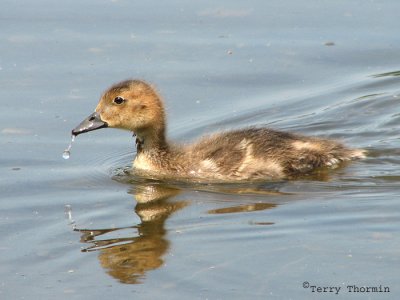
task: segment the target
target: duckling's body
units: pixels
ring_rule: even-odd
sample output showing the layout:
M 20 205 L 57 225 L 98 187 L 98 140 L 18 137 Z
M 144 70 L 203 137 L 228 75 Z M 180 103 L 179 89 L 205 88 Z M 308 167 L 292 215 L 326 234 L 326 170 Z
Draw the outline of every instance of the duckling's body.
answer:
M 363 150 L 350 149 L 335 141 L 310 137 L 263 128 L 249 128 L 216 134 L 203 138 L 196 143 L 189 145 L 177 145 L 167 142 L 165 135 L 165 117 L 163 105 L 155 90 L 143 81 L 133 80 L 128 80 L 115 85 L 104 93 L 94 113 L 73 130 L 73 135 L 105 127 L 112 127 L 125 129 L 133 131 L 137 137 L 137 154 L 133 162 L 134 172 L 146 176 L 166 178 L 177 178 L 227 181 L 273 179 L 289 178 L 309 173 L 316 169 L 323 167 L 331 167 L 350 160 L 363 157 Z

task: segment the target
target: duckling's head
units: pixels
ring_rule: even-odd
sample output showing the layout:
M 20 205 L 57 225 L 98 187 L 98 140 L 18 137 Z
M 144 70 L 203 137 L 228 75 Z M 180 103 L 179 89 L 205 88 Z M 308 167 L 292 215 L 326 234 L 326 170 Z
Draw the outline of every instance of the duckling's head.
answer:
M 143 81 L 137 80 L 126 80 L 112 86 L 102 95 L 94 113 L 86 119 L 71 132 L 74 136 L 86 132 L 106 127 L 118 128 L 132 131 L 139 136 L 158 135 L 163 135 L 165 127 L 165 118 L 163 106 L 159 96 L 156 92 L 150 85 Z

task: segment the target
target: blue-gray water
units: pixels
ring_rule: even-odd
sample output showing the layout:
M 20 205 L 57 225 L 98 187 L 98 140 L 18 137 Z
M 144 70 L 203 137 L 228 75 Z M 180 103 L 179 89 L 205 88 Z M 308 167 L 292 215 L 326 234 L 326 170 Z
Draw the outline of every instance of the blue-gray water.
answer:
M 0 125 L 0 299 L 7 299 L 182 299 L 397 299 L 400 294 L 399 254 L 400 138 L 400 34 L 400 1 L 167 1 L 77 1 L 59 2 L 41 1 L 3 1 L 0 16 L 0 103 L 2 107 Z M 131 161 L 135 153 L 131 133 L 108 129 L 79 136 L 73 145 L 69 161 L 62 159 L 61 154 L 70 141 L 70 130 L 93 111 L 101 92 L 114 82 L 131 77 L 145 79 L 156 84 L 167 105 L 169 138 L 181 141 L 193 140 L 205 133 L 251 125 L 265 125 L 279 129 L 338 139 L 351 146 L 369 149 L 369 158 L 315 177 L 301 180 L 239 185 L 199 185 L 131 180 L 122 171 Z M 347 285 L 389 287 L 386 293 L 349 293 Z M 313 287 L 341 286 L 339 294 L 318 292 L 302 286 L 307 281 Z

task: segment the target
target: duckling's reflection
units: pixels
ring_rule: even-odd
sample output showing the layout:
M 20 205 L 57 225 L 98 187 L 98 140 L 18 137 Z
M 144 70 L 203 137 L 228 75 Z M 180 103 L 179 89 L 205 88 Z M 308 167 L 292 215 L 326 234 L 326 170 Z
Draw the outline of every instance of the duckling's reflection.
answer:
M 220 208 L 211 210 L 208 211 L 209 214 L 225 214 L 230 213 L 249 212 L 270 209 L 271 209 L 277 206 L 276 204 L 268 203 L 254 203 L 250 204 L 242 205 Z M 272 224 L 274 223 L 270 223 L 268 224 Z
M 170 199 L 179 193 L 181 189 L 156 184 L 145 183 L 134 185 L 131 192 L 134 196 L 137 202 L 135 209 L 135 213 L 140 217 L 141 223 L 135 226 L 109 229 L 74 229 L 81 233 L 81 242 L 87 243 L 92 245 L 81 251 L 99 251 L 99 260 L 103 268 L 113 277 L 126 284 L 134 284 L 141 283 L 148 271 L 155 270 L 163 265 L 163 257 L 166 253 L 169 247 L 169 242 L 166 238 L 165 222 L 170 215 L 188 205 L 189 201 L 174 201 Z M 254 204 L 232 206 L 225 208 L 209 210 L 208 214 L 219 214 L 243 212 L 247 212 L 274 208 L 277 205 L 268 203 L 256 203 Z M 120 232 L 128 230 L 136 230 L 134 236 L 128 237 L 121 237 L 106 239 L 99 239 L 99 237 L 118 231 Z M 266 194 L 276 194 L 280 192 L 266 191 Z M 236 189 L 231 191 L 235 193 L 239 193 Z M 226 188 L 222 191 L 227 192 Z M 247 189 L 243 191 L 249 192 Z
M 134 226 L 121 228 L 93 230 L 75 229 L 82 233 L 81 242 L 93 244 L 82 251 L 94 251 L 99 250 L 99 259 L 102 266 L 109 274 L 123 283 L 132 284 L 140 283 L 148 271 L 159 268 L 163 263 L 163 256 L 169 247 L 169 242 L 165 237 L 166 232 L 164 225 L 167 218 L 173 213 L 181 209 L 187 205 L 186 201 L 169 202 L 168 198 L 177 194 L 179 190 L 171 188 L 152 185 L 145 185 L 141 186 L 137 186 L 133 192 L 137 201 L 135 212 L 141 219 L 141 223 Z M 112 232 L 132 229 L 136 231 L 134 236 L 130 237 L 106 239 L 100 240 L 99 237 Z

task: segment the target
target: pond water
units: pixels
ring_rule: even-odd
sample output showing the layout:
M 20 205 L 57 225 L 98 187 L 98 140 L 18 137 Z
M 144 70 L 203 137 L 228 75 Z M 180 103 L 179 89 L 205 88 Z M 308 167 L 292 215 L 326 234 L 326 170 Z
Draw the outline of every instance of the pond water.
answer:
M 0 101 L 2 109 L 0 124 L 1 157 L 0 180 L 0 299 L 105 299 L 126 297 L 144 299 L 284 299 L 397 299 L 399 295 L 400 237 L 398 233 L 400 204 L 400 68 L 399 1 L 193 1 L 80 1 L 56 2 L 45 0 L 30 2 L 5 0 L 0 15 Z M 130 133 L 108 128 L 76 137 L 69 160 L 62 159 L 62 152 L 69 145 L 71 129 L 93 111 L 102 91 L 115 82 L 131 77 L 145 79 L 155 84 L 165 99 L 168 116 L 168 137 L 173 140 L 190 142 L 206 133 L 252 125 L 261 125 L 305 134 L 338 139 L 351 146 L 369 149 L 369 157 L 314 178 L 253 184 L 189 184 L 140 180 L 126 176 L 123 171 L 135 155 L 134 140 Z M 389 288 L 390 292 L 349 291 L 347 286 Z M 323 287 L 341 287 L 339 293 L 331 292 Z

